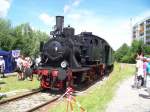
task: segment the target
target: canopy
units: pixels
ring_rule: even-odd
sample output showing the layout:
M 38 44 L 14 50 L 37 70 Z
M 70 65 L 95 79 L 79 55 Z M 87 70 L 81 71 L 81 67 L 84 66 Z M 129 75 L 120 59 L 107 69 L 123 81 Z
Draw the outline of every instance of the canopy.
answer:
M 5 71 L 3 72 L 8 73 L 13 72 L 15 68 L 15 62 L 13 56 L 12 58 L 12 54 L 11 51 L 6 51 L 0 50 L 0 56 L 4 56 L 3 57 L 5 61 Z
M 0 56 L 6 56 L 11 54 L 11 52 L 7 52 L 7 51 L 0 50 Z

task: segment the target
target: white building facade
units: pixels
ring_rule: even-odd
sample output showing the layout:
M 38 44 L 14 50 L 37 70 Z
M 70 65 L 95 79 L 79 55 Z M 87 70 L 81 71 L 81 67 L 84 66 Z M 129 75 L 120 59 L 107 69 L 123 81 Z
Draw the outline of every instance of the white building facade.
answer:
M 150 17 L 147 18 L 137 23 L 133 26 L 132 32 L 132 36 L 133 40 L 143 40 L 144 42 L 144 44 L 150 45 Z

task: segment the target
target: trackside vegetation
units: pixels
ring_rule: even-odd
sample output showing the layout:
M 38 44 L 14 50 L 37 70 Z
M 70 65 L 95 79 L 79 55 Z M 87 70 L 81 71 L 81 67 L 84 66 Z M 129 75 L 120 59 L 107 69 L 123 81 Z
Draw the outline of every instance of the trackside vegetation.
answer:
M 131 45 L 131 46 L 126 45 L 128 44 L 123 44 L 120 48 L 115 51 L 114 56 L 116 61 L 122 63 L 135 63 L 136 60 L 134 59 L 137 57 L 137 53 L 139 54 L 143 53 L 145 55 L 143 56 L 150 57 L 150 46 L 145 44 L 144 43 L 142 40 L 134 40 Z
M 38 89 L 40 85 L 40 83 L 36 78 L 35 76 L 33 80 L 33 81 L 24 80 L 22 81 L 18 81 L 16 74 L 15 76 L 10 76 L 6 78 L 2 78 L 2 80 L 0 80 L 0 93 L 10 92 L 16 90 L 14 91 L 18 90 L 17 91 L 24 89 L 29 90 L 35 89 Z
M 77 101 L 80 103 L 83 108 L 87 110 L 87 112 L 105 112 L 105 110 L 108 104 L 112 99 L 119 84 L 121 82 L 125 79 L 133 75 L 135 71 L 135 66 L 130 64 L 121 64 L 115 63 L 114 69 L 112 73 L 109 75 L 108 79 L 104 80 L 101 85 L 98 85 L 93 88 L 88 89 L 86 93 L 82 95 L 76 96 Z M 63 101 L 54 106 L 49 109 L 49 112 L 66 112 L 67 103 L 64 99 Z M 80 110 L 75 104 L 74 102 L 73 104 L 74 108 L 74 112 L 81 112 L 78 110 Z

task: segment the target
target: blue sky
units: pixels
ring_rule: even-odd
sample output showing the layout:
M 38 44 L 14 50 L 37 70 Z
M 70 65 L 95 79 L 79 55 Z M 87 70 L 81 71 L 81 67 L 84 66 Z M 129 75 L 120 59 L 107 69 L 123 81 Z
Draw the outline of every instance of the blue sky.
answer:
M 131 27 L 137 22 L 145 18 L 150 16 L 150 0 L 0 0 L 0 17 L 5 18 L 11 20 L 11 21 L 14 26 L 18 25 L 22 23 L 29 23 L 32 27 L 34 30 L 38 29 L 42 31 L 44 31 L 48 33 L 52 28 L 52 27 L 55 23 L 55 16 L 60 15 L 66 16 L 65 17 L 65 25 L 70 25 L 76 29 L 76 34 L 77 34 L 83 31 L 90 31 L 99 36 L 107 40 L 114 49 L 116 49 L 120 47 L 123 43 L 126 43 L 130 45 L 131 41 Z M 132 17 L 132 22 L 131 20 Z

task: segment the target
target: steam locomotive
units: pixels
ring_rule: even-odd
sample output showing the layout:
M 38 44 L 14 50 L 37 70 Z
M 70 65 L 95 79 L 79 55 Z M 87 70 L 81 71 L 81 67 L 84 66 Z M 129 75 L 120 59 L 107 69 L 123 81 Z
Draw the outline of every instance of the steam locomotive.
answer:
M 113 67 L 113 50 L 107 42 L 103 39 L 97 36 L 92 34 L 92 32 L 81 32 L 80 34 L 76 35 L 75 34 L 75 29 L 69 26 L 68 27 L 64 27 L 64 16 L 56 16 L 56 24 L 53 31 L 49 33 L 53 36 L 46 42 L 41 42 L 40 48 L 41 56 L 41 64 L 38 68 L 38 74 L 41 78 L 40 79 L 41 83 L 41 87 L 45 89 L 49 88 L 50 89 L 56 89 L 63 90 L 68 86 L 77 86 L 81 84 L 90 83 L 98 79 L 102 79 L 104 75 L 105 74 L 111 71 Z

